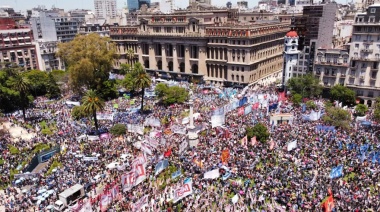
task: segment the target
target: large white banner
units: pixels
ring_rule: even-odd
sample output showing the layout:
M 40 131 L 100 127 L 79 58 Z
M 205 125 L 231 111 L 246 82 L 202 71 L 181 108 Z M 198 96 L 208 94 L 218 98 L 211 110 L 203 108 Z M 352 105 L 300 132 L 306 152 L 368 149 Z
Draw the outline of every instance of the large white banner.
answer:
M 96 116 L 97 119 L 100 120 L 109 120 L 113 121 L 114 117 L 114 114 L 112 113 L 97 113 Z
M 213 115 L 212 117 L 211 115 L 211 120 L 212 128 L 219 126 L 222 126 L 224 124 L 225 120 L 225 116 L 223 115 Z
M 121 182 L 123 190 L 123 192 L 127 192 L 127 191 L 131 190 L 135 183 L 135 172 L 133 171 L 127 173 L 122 175 L 121 178 Z
M 297 142 L 295 139 L 295 141 L 288 143 L 287 147 L 287 151 L 290 151 L 296 148 L 297 148 Z
M 137 202 L 133 204 L 133 209 L 131 209 L 135 212 L 139 212 L 142 211 L 144 207 L 148 205 L 148 195 L 144 195 L 146 196 L 141 197 Z
M 151 148 L 148 144 L 144 143 L 141 143 L 141 145 L 140 149 L 146 153 L 150 155 L 152 155 L 153 154 Z
M 128 124 L 126 125 L 127 127 L 128 132 L 134 132 L 139 134 L 142 135 L 144 134 L 144 126 L 142 125 L 132 124 Z
M 184 184 L 180 187 L 175 190 L 174 192 L 174 196 L 173 203 L 175 203 L 189 195 L 193 193 L 192 185 L 192 181 L 190 179 L 190 181 Z
M 160 120 L 156 118 L 150 117 L 151 118 L 146 118 L 145 122 L 144 123 L 145 125 L 155 127 L 161 127 L 161 125 Z
M 204 179 L 215 179 L 219 177 L 220 177 L 219 169 L 215 169 L 210 171 L 209 171 L 205 173 L 204 174 Z
M 64 102 L 68 105 L 80 106 L 80 102 L 70 101 L 69 101 Z
M 134 159 L 132 163 L 132 169 L 135 173 L 135 186 L 139 184 L 145 180 L 146 178 L 146 174 L 145 165 L 140 162 L 140 160 Z

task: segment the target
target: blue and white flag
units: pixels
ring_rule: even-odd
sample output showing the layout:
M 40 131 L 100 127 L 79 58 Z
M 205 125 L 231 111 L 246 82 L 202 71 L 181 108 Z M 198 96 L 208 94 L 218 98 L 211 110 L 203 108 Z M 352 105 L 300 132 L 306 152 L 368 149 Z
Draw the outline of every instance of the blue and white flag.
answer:
M 338 178 L 343 176 L 343 165 L 340 165 L 334 168 L 332 168 L 330 175 L 330 177 L 331 179 Z
M 166 159 L 164 160 L 163 160 L 157 163 L 155 167 L 155 175 L 157 175 L 161 172 L 166 168 L 169 166 L 168 160 Z
M 192 178 L 189 178 L 189 177 L 185 179 L 183 183 L 186 184 L 192 182 Z
M 177 170 L 176 172 L 172 173 L 172 174 L 171 178 L 174 179 L 180 176 L 181 176 L 182 172 L 181 174 L 181 170 Z

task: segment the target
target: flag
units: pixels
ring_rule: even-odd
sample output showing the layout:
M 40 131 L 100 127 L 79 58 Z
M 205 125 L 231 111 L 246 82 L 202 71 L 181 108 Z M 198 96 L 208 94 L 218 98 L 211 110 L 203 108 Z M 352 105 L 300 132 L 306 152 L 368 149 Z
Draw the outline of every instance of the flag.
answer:
M 158 175 L 160 173 L 169 166 L 168 160 L 166 159 L 164 160 L 162 160 L 157 163 L 155 167 L 155 175 Z
M 170 148 L 164 153 L 164 157 L 170 157 L 171 153 L 172 153 L 172 149 Z
M 109 195 L 107 194 L 109 193 L 103 193 L 100 198 L 100 210 L 103 212 L 107 210 L 108 208 L 108 206 L 112 200 L 111 196 Z
M 343 165 L 340 165 L 334 168 L 332 168 L 330 175 L 330 177 L 331 179 L 336 178 L 342 177 L 343 175 Z
M 230 154 L 228 149 L 224 149 L 226 150 L 223 150 L 221 155 L 221 159 L 223 163 L 227 163 L 229 159 L 230 155 Z
M 171 178 L 174 179 L 182 175 L 181 170 L 178 170 L 172 174 Z
M 252 109 L 255 110 L 259 108 L 259 102 L 256 102 L 256 103 L 252 105 Z
M 257 141 L 256 136 L 255 136 L 251 138 L 251 145 L 254 146 L 256 145 Z
M 246 135 L 245 137 L 241 139 L 241 145 L 246 147 L 247 146 L 247 142 L 248 140 Z
M 215 179 L 220 177 L 219 169 L 216 169 L 209 171 L 205 173 L 204 174 L 204 179 Z
M 135 174 L 135 186 L 137 185 L 146 179 L 146 175 L 145 164 L 140 163 L 140 161 L 136 159 L 135 158 L 132 162 L 132 169 Z
M 92 205 L 90 200 L 88 200 L 83 206 L 80 211 L 81 212 L 92 212 Z
M 334 201 L 333 195 L 330 189 L 328 191 L 329 195 L 322 204 L 322 208 L 324 212 L 332 212 L 335 206 Z

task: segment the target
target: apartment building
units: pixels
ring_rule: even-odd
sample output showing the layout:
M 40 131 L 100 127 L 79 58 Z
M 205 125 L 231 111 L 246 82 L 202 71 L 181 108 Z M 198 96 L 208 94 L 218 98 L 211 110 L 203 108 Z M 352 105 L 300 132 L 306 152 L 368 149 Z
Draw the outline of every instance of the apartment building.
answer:
M 317 49 L 316 58 L 314 65 L 314 72 L 315 76 L 319 78 L 322 84 L 326 87 L 331 87 L 338 84 L 345 85 L 349 63 L 349 51 L 345 49 L 328 49 L 320 48 Z
M 217 84 L 247 84 L 282 70 L 283 60 L 284 36 L 289 30 L 289 24 L 276 21 L 257 21 L 253 23 L 238 24 L 235 10 L 225 10 L 199 11 L 177 11 L 172 14 L 152 14 L 140 15 L 139 24 L 134 26 L 114 26 L 110 28 L 110 36 L 117 45 L 117 51 L 120 56 L 115 65 L 116 70 L 123 63 L 139 61 L 151 73 L 158 77 L 173 79 L 202 79 Z M 136 58 L 130 62 L 126 54 L 127 49 L 134 49 Z
M 356 91 L 356 93 L 361 102 L 366 104 L 372 106 L 376 97 L 380 96 L 380 77 L 379 73 L 380 53 L 380 4 L 374 4 L 368 7 L 366 13 L 357 13 L 353 25 L 352 39 L 350 46 L 350 59 L 351 61 L 348 74 L 349 75 L 345 82 L 347 87 L 349 87 Z
M 33 33 L 31 29 L 27 28 L 21 29 L 12 29 L 0 30 L 0 68 L 2 68 L 5 64 L 9 63 L 13 63 L 21 67 L 22 67 L 26 70 L 39 69 L 38 64 L 38 60 L 36 50 L 36 45 L 33 40 Z
M 115 0 L 94 0 L 95 16 L 99 19 L 115 18 L 117 14 L 117 1 Z

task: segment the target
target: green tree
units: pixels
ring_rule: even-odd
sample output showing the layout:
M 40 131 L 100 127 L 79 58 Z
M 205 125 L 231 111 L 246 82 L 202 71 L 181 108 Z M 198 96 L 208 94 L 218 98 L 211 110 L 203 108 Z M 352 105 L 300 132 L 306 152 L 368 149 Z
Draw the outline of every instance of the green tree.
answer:
M 18 92 L 19 96 L 18 106 L 22 111 L 24 120 L 25 122 L 26 116 L 26 110 L 29 105 L 33 100 L 33 99 L 30 94 L 30 90 L 31 86 L 30 82 L 28 78 L 19 73 L 14 76 L 10 77 L 9 82 L 9 84 L 12 88 Z
M 330 108 L 326 108 L 326 113 L 322 118 L 323 121 L 328 125 L 339 127 L 346 130 L 350 128 L 351 116 L 349 112 L 343 109 L 335 107 L 328 107 Z
M 77 35 L 72 41 L 65 43 L 60 43 L 58 46 L 57 56 L 63 59 L 63 60 L 67 65 L 69 72 L 69 82 L 73 91 L 77 93 L 83 91 L 84 89 L 99 91 L 103 88 L 103 82 L 108 80 L 110 70 L 112 70 L 114 60 L 116 56 L 116 47 L 109 37 L 102 37 L 96 33 L 92 33 L 87 35 Z
M 133 91 L 135 89 L 134 82 L 134 77 L 132 72 L 125 74 L 125 76 L 121 84 L 122 84 L 123 87 L 128 91 Z
M 299 106 L 302 101 L 302 95 L 301 95 L 297 93 L 293 94 L 291 99 L 292 101 L 295 105 Z
M 331 100 L 338 100 L 338 101 L 343 103 L 344 104 L 354 104 L 355 102 L 355 92 L 352 90 L 344 86 L 340 85 L 336 85 L 332 87 L 330 91 Z
M 162 102 L 166 105 L 169 105 L 177 103 L 180 104 L 184 103 L 188 98 L 189 92 L 184 88 L 177 86 L 170 86 L 170 87 L 164 83 L 160 83 L 156 85 L 155 92 L 158 98 L 161 98 Z
M 101 111 L 103 110 L 105 105 L 104 101 L 100 98 L 96 91 L 92 90 L 88 90 L 86 94 L 83 98 L 82 101 L 83 105 L 83 109 L 85 113 L 90 114 L 93 116 L 94 121 L 96 130 L 100 129 L 99 128 L 97 119 L 96 115 L 97 111 Z
M 132 48 L 128 48 L 130 49 L 127 49 L 126 54 L 127 57 L 130 62 L 130 64 L 132 64 L 134 59 L 135 59 L 135 53 L 133 49 Z
M 374 119 L 375 121 L 380 122 L 380 97 L 377 97 L 375 101 L 375 105 L 373 113 L 374 117 Z
M 118 74 L 124 75 L 128 73 L 131 73 L 133 70 L 132 66 L 129 64 L 121 64 L 120 67 L 120 71 L 119 69 Z
M 28 79 L 30 86 L 30 90 L 31 94 L 35 97 L 37 96 L 41 96 L 45 95 L 47 91 L 48 77 L 47 73 L 39 70 L 32 70 L 24 72 L 21 74 L 26 77 Z
M 71 111 L 71 115 L 74 120 L 78 120 L 82 118 L 90 117 L 92 115 L 85 112 L 87 111 L 85 111 L 83 106 L 74 106 Z
M 246 127 L 246 134 L 249 141 L 252 137 L 256 136 L 256 139 L 261 142 L 264 143 L 267 141 L 270 135 L 270 134 L 267 128 L 264 124 L 260 123 L 259 123 L 252 127 Z
M 289 79 L 287 83 L 287 85 L 292 94 L 298 93 L 299 94 L 303 97 L 314 97 L 320 95 L 322 92 L 323 88 L 320 84 L 320 80 L 312 75 L 311 74 L 307 74 L 299 77 L 294 77 Z
M 111 126 L 110 133 L 113 135 L 118 136 L 126 134 L 126 126 L 123 124 L 115 124 L 112 128 Z
M 49 73 L 52 74 L 53 77 L 56 82 L 60 84 L 65 84 L 69 82 L 69 73 L 68 71 L 58 70 L 54 70 Z
M 141 107 L 140 109 L 142 113 L 143 111 L 143 106 L 144 100 L 145 88 L 146 88 L 150 87 L 151 83 L 151 79 L 149 75 L 145 70 L 141 64 L 142 63 L 135 63 L 134 67 L 133 76 L 134 76 L 133 80 L 134 86 L 136 89 L 141 89 L 142 94 L 141 99 Z
M 368 111 L 368 109 L 367 105 L 362 104 L 358 104 L 357 106 L 356 104 L 355 111 L 358 116 L 364 116 L 367 111 Z
M 306 106 L 308 109 L 312 109 L 314 110 L 318 107 L 317 106 L 314 102 L 315 101 L 310 100 L 306 102 Z
M 167 93 L 167 89 L 168 91 L 169 87 L 167 84 L 163 83 L 160 83 L 156 85 L 155 89 L 155 93 L 158 98 L 163 98 Z
M 61 95 L 61 91 L 54 77 L 50 72 L 48 75 L 47 83 L 46 88 L 47 86 L 46 93 L 46 97 L 50 99 L 53 98 L 57 98 Z

